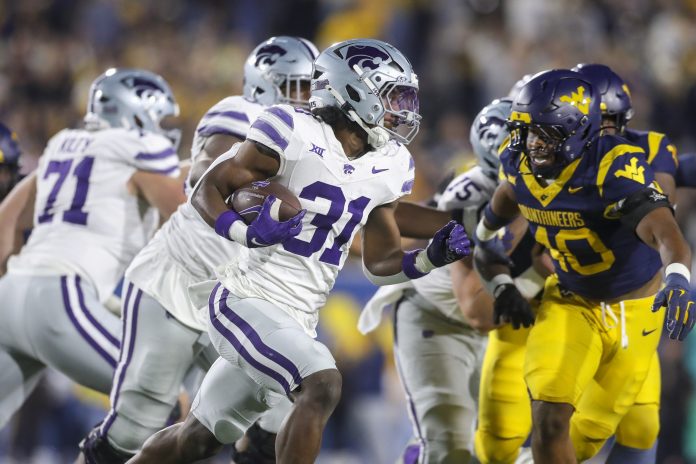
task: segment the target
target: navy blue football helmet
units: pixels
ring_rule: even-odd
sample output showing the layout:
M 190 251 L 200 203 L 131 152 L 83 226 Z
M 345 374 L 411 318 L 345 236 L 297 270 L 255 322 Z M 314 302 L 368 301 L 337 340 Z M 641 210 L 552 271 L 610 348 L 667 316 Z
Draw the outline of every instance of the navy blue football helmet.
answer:
M 4 198 L 19 180 L 19 159 L 21 155 L 21 150 L 18 143 L 17 134 L 0 122 L 0 169 L 3 171 L 0 174 L 0 201 Z
M 600 107 L 604 118 L 609 118 L 613 120 L 617 130 L 622 133 L 625 129 L 628 122 L 632 117 L 634 112 L 629 89 L 624 80 L 608 66 L 600 64 L 578 64 L 572 70 L 577 72 L 588 78 L 601 96 L 601 100 Z
M 528 155 L 520 158 L 529 163 L 532 171 L 537 177 L 550 178 L 556 177 L 562 168 L 581 156 L 599 133 L 601 124 L 600 98 L 588 78 L 571 70 L 558 69 L 540 72 L 521 88 L 519 95 L 513 100 L 510 117 L 508 121 L 511 129 L 511 149 Z M 550 162 L 536 164 L 528 152 L 527 139 L 530 131 L 547 145 L 545 149 L 553 158 Z

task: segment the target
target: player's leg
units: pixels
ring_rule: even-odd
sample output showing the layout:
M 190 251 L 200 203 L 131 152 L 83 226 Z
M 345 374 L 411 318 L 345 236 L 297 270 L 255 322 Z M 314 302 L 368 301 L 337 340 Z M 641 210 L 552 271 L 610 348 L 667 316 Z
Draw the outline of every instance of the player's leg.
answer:
M 340 396 L 341 378 L 335 366 L 335 361 L 326 347 L 307 335 L 299 323 L 278 307 L 264 300 L 249 298 L 240 300 L 219 284 L 213 291 L 209 300 L 210 334 L 211 340 L 221 356 L 234 365 L 242 367 L 255 381 L 278 394 L 291 396 L 295 404 L 277 436 L 276 445 L 277 458 L 279 462 L 313 462 L 319 451 L 323 429 Z
M 26 320 L 31 321 L 32 329 L 28 331 L 28 336 L 38 358 L 45 364 L 60 371 L 78 383 L 103 393 L 109 393 L 120 347 L 121 329 L 119 318 L 105 308 L 99 301 L 95 290 L 91 285 L 78 276 L 45 277 L 35 276 L 30 280 L 32 289 L 29 298 L 42 303 L 34 304 L 26 303 Z
M 3 300 L 0 309 L 0 356 L 0 429 L 4 427 L 17 410 L 22 406 L 37 384 L 43 372 L 44 365 L 36 359 L 33 349 L 26 334 L 27 326 L 25 320 L 26 310 L 24 306 L 27 301 L 26 295 L 30 287 L 30 280 L 25 276 L 17 276 L 9 274 L 0 279 L 0 294 Z
M 634 403 L 619 424 L 616 433 L 616 442 L 613 446 L 607 461 L 608 464 L 622 464 L 626 463 L 645 464 L 656 462 L 657 440 L 660 428 L 659 409 L 660 405 L 661 379 L 659 356 L 655 353 L 646 379 Z
M 98 463 L 98 448 L 112 447 L 118 455 L 129 456 L 135 454 L 149 436 L 163 428 L 178 400 L 183 380 L 198 353 L 196 343 L 201 333 L 184 325 L 174 318 L 154 299 L 129 282 L 124 284 L 124 295 L 122 311 L 123 336 L 121 353 L 115 375 L 110 397 L 111 408 L 96 433 L 92 434 L 81 444 L 87 463 Z
M 646 384 L 649 371 L 658 367 L 650 367 L 654 360 L 662 326 L 662 315 L 650 311 L 653 297 L 624 301 L 625 313 L 625 324 L 628 343 L 627 348 L 621 348 L 618 342 L 615 351 L 605 359 L 595 375 L 594 380 L 587 388 L 577 406 L 576 416 L 573 421 L 571 430 L 578 459 L 583 460 L 588 459 L 597 453 L 606 440 L 617 431 L 619 424 L 635 402 L 641 389 L 646 385 L 645 398 L 653 398 L 653 407 L 648 406 L 644 412 L 649 423 L 643 423 L 649 435 L 644 446 L 650 447 L 657 433 L 658 422 L 653 420 L 651 409 L 656 412 L 657 403 L 655 397 L 659 391 L 659 386 Z M 611 331 L 616 339 L 620 340 L 618 325 Z M 622 434 L 623 441 L 629 440 L 628 429 L 624 428 Z M 619 305 L 615 305 L 617 314 Z M 640 411 L 635 411 L 641 416 Z M 633 432 L 639 434 L 643 432 Z
M 575 454 L 570 437 L 570 420 L 579 397 L 596 372 L 603 354 L 603 340 L 598 329 L 593 309 L 585 300 L 571 294 L 561 295 L 555 277 L 547 279 L 544 293 L 534 326 L 529 334 L 524 369 L 525 380 L 532 400 L 532 413 L 533 421 L 532 446 L 535 463 L 576 463 Z
M 509 324 L 490 333 L 483 364 L 479 397 L 478 424 L 475 437 L 476 455 L 481 463 L 507 464 L 515 462 L 521 447 L 530 434 L 532 422 L 531 404 L 523 376 L 523 366 L 529 329 L 514 330 Z
M 141 451 L 128 463 L 189 463 L 215 455 L 224 444 L 234 443 L 244 432 L 267 408 L 278 400 L 281 396 L 268 391 L 250 378 L 241 368 L 233 366 L 221 357 L 215 362 L 206 375 L 193 402 L 191 412 L 184 422 L 169 427 L 156 433 L 145 442 Z
M 480 367 L 485 346 L 485 339 L 463 324 L 448 319 L 417 294 L 412 294 L 399 302 L 395 316 L 395 355 L 398 371 L 409 402 L 409 410 L 415 434 L 421 443 L 419 463 L 465 463 L 471 459 L 473 452 L 473 434 L 476 417 L 476 401 L 480 376 Z
M 37 385 L 43 374 L 45 366 L 41 363 L 20 353 L 10 353 L 0 350 L 0 393 L 0 430 L 6 425 L 12 417 L 21 407 Z
M 271 409 L 265 412 L 257 422 L 256 422 L 246 431 L 244 436 L 234 444 L 232 452 L 232 462 L 235 464 L 273 464 L 276 460 L 275 446 L 277 434 L 290 411 L 292 407 L 292 403 L 286 398 L 284 398 Z

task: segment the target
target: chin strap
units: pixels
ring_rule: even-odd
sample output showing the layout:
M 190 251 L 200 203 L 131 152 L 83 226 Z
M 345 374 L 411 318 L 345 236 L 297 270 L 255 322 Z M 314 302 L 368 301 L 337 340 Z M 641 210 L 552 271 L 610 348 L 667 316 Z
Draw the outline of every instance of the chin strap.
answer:
M 351 105 L 345 101 L 341 95 L 331 86 L 327 84 L 326 90 L 331 93 L 338 102 L 343 110 L 347 112 L 353 121 L 357 123 L 368 135 L 368 144 L 372 146 L 373 148 L 378 149 L 387 144 L 390 138 L 389 133 L 382 127 L 378 126 L 372 127 L 368 127 L 357 114 Z

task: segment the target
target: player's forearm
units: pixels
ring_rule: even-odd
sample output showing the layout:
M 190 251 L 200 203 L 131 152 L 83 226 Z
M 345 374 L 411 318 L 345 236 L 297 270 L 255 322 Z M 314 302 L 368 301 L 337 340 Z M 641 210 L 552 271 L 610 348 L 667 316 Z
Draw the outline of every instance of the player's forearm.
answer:
M 643 242 L 653 247 L 659 252 L 662 263 L 666 266 L 673 263 L 681 263 L 689 270 L 691 266 L 691 251 L 676 222 L 671 211 L 667 208 L 657 208 L 646 215 L 640 222 L 636 228 L 636 233 Z
M 422 239 L 429 239 L 451 219 L 451 213 L 433 208 L 409 202 L 402 201 L 397 204 L 395 212 L 395 218 L 398 225 L 401 236 L 404 237 Z
M 192 193 L 191 202 L 193 207 L 207 224 L 214 228 L 218 217 L 223 213 L 230 210 L 225 201 L 226 197 L 224 195 L 215 184 L 205 181 Z

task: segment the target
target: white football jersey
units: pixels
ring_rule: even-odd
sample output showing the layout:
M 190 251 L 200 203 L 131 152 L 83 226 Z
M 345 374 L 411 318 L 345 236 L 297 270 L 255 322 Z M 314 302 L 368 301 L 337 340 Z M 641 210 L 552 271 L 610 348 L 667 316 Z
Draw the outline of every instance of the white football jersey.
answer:
M 197 330 L 205 331 L 205 323 L 198 320 L 195 307 L 189 301 L 187 287 L 192 284 L 215 278 L 215 267 L 234 259 L 242 246 L 220 237 L 203 219 L 188 201 L 180 207 L 158 231 L 155 236 L 133 260 L 126 272 L 127 279 L 154 298 L 182 323 Z M 191 153 L 193 161 L 200 154 L 206 138 L 216 134 L 232 135 L 245 140 L 250 124 L 266 107 L 240 96 L 230 96 L 215 104 L 201 119 L 195 132 Z M 223 156 L 215 160 L 213 166 L 227 158 Z
M 278 305 L 298 321 L 308 334 L 315 337 L 318 309 L 322 307 L 347 256 L 350 244 L 357 230 L 364 226 L 370 213 L 375 207 L 392 202 L 411 192 L 414 179 L 414 164 L 407 147 L 392 141 L 382 148 L 355 159 L 348 158 L 330 126 L 322 122 L 304 110 L 286 105 L 269 107 L 252 125 L 246 139 L 261 143 L 279 154 L 280 168 L 274 180 L 288 187 L 299 199 L 307 213 L 304 218 L 302 231 L 298 236 L 278 245 L 262 248 L 246 249 L 245 258 L 231 261 L 218 276 L 224 286 L 237 296 L 262 298 Z
M 152 235 L 156 222 L 142 214 L 138 197 L 128 190 L 128 181 L 137 170 L 159 173 L 174 177 L 179 176 L 179 161 L 176 151 L 168 139 L 158 134 L 117 128 L 94 131 L 66 129 L 55 135 L 49 142 L 39 161 L 33 232 L 19 255 L 12 258 L 9 263 L 10 272 L 44 275 L 77 274 L 94 284 L 102 302 L 109 297 L 122 276 L 126 266 Z
M 491 198 L 497 185 L 496 180 L 486 176 L 480 166 L 476 166 L 453 179 L 442 194 L 438 202 L 438 209 L 447 210 L 462 209 L 473 213 L 464 217 L 476 218 Z M 452 289 L 452 284 L 449 266 L 445 266 L 440 268 L 436 268 L 424 277 L 411 281 L 417 292 L 447 317 L 465 322 Z M 475 221 L 473 225 L 466 224 L 467 233 L 472 237 Z
M 249 100 L 242 96 L 231 96 L 223 99 L 208 110 L 197 126 L 192 144 L 191 155 L 192 162 L 199 155 L 203 148 L 204 143 L 207 138 L 215 134 L 230 135 L 243 140 L 245 139 L 250 125 L 266 107 L 255 102 Z

